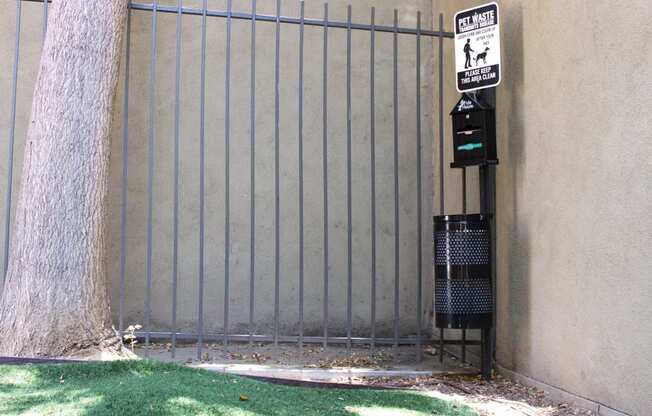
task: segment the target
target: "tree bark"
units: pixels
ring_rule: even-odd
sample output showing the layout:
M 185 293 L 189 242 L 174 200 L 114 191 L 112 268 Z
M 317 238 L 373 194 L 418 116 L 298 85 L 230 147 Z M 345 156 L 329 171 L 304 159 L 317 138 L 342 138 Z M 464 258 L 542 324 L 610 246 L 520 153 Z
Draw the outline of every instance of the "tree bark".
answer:
M 118 75 L 122 41 L 128 0 L 91 1 L 85 0 L 55 0 L 52 5 L 33 100 L 25 149 L 20 191 L 14 220 L 7 277 L 0 302 L 0 355 L 21 356 L 64 356 L 111 350 L 120 352 L 121 342 L 110 328 L 110 313 L 106 287 L 105 222 L 110 143 L 110 125 Z

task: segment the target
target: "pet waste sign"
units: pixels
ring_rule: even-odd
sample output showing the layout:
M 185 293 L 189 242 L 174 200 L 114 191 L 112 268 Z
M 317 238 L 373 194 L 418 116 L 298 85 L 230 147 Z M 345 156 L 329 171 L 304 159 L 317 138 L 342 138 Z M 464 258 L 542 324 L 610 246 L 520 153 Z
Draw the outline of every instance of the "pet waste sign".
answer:
M 455 61 L 457 90 L 462 93 L 492 87 L 498 85 L 501 79 L 499 9 L 498 4 L 494 2 L 458 12 L 454 16 L 455 32 Z

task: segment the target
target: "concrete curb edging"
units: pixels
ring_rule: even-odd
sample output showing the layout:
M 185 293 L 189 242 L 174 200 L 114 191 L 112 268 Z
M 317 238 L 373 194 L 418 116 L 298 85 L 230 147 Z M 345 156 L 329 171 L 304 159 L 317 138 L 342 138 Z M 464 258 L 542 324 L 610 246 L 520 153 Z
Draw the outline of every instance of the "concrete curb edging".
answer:
M 559 388 L 534 379 L 506 368 L 497 364 L 496 368 L 501 375 L 507 378 L 527 386 L 534 387 L 544 391 L 549 394 L 552 399 L 559 402 L 563 402 L 572 403 L 582 408 L 593 411 L 600 416 L 634 416 L 609 407 L 600 403 L 574 394 Z
M 317 381 L 327 381 L 340 380 L 352 377 L 394 377 L 411 378 L 432 376 L 434 372 L 428 371 L 398 370 L 378 370 L 365 368 L 319 369 L 292 367 L 281 368 L 262 365 L 236 364 L 200 364 L 190 366 L 217 372 L 236 375 L 296 380 Z

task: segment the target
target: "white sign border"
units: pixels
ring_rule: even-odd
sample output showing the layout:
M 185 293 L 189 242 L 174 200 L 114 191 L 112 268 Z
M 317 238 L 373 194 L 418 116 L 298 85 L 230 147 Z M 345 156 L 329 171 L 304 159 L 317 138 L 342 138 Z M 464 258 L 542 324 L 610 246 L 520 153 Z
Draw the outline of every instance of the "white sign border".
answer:
M 495 1 L 479 5 L 462 10 L 456 12 L 453 18 L 454 30 L 453 28 L 454 39 L 454 43 L 457 36 L 457 17 L 459 14 L 480 8 L 492 5 L 496 5 L 497 15 L 497 24 L 500 35 L 501 16 L 499 4 Z M 498 70 L 498 81 L 495 85 L 481 87 L 465 90 L 459 90 L 457 79 L 457 70 L 455 67 L 455 82 L 456 90 L 462 94 L 489 88 L 494 88 L 501 84 L 502 80 L 502 47 L 501 38 L 499 35 L 500 52 Z M 454 59 L 456 62 L 456 55 L 454 46 Z

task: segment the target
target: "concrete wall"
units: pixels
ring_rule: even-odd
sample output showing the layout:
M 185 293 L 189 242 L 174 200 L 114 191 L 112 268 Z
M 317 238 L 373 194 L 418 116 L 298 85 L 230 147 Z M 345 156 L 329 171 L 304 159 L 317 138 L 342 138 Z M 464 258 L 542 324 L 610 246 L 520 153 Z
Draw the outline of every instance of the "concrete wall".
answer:
M 148 89 L 151 30 L 150 12 L 132 13 L 131 71 L 129 110 L 129 170 L 126 275 L 125 323 L 143 323 L 146 265 Z M 152 322 L 155 329 L 169 330 L 171 319 L 175 33 L 175 15 L 159 14 L 158 37 L 152 279 Z M 180 329 L 191 331 L 196 327 L 198 291 L 200 40 L 200 17 L 183 17 L 180 183 L 179 305 L 178 320 Z M 231 214 L 230 305 L 231 332 L 246 333 L 249 320 L 249 210 L 250 24 L 245 21 L 233 21 L 232 55 Z M 206 137 L 206 214 L 204 320 L 208 331 L 222 331 L 224 299 L 224 82 L 225 20 L 208 18 Z M 255 320 L 259 331 L 269 334 L 274 316 L 274 169 L 274 24 L 260 22 L 257 27 L 256 204 L 256 234 Z M 306 26 L 305 39 L 305 314 L 307 334 L 321 334 L 323 294 L 322 113 L 322 29 Z M 280 103 L 281 213 L 280 229 L 281 333 L 295 334 L 298 320 L 298 163 L 297 134 L 298 26 L 282 26 Z M 369 335 L 370 303 L 369 85 L 369 32 L 354 32 L 352 65 L 353 89 L 352 145 L 353 159 L 353 323 L 355 336 Z M 346 320 L 346 283 L 347 279 L 345 174 L 346 158 L 346 31 L 332 28 L 329 39 L 329 94 L 330 326 L 332 335 L 342 335 Z M 377 334 L 390 334 L 393 322 L 394 286 L 392 34 L 378 34 L 376 51 L 378 244 Z M 399 40 L 400 220 L 400 327 L 403 334 L 414 333 L 416 318 L 416 206 L 415 37 L 402 35 Z M 23 4 L 15 173 L 19 177 L 24 139 L 41 40 L 41 5 L 27 2 Z M 109 281 L 114 317 L 118 310 L 123 109 L 122 74 L 114 118 L 109 220 L 110 224 Z M 15 1 L 0 0 L 4 12 L 0 16 L 0 132 L 6 139 L 9 125 L 9 97 L 15 21 Z M 401 26 L 415 27 L 417 9 L 422 9 L 424 28 L 431 28 L 431 1 L 413 0 L 396 5 L 391 1 L 357 1 L 353 8 L 353 21 L 369 22 L 370 6 L 376 6 L 377 24 L 392 25 L 394 6 L 399 8 Z M 432 188 L 432 112 L 433 92 L 431 42 L 424 39 L 422 47 L 423 175 L 425 191 Z M 431 308 L 430 231 L 430 197 L 423 203 L 424 319 Z M 7 146 L 0 146 L 0 198 L 5 197 Z M 330 1 L 330 19 L 346 20 L 346 0 Z M 306 2 L 306 17 L 321 18 L 324 2 L 311 0 Z M 274 14 L 274 0 L 258 0 L 258 13 Z M 298 2 L 285 1 L 282 14 L 298 17 Z M 250 11 L 249 0 L 235 0 L 234 11 Z M 209 8 L 224 9 L 226 1 L 209 0 Z M 186 7 L 201 7 L 201 0 L 184 1 Z M 174 0 L 159 3 L 174 5 Z
M 647 23 L 652 17 L 652 9 L 648 0 L 637 0 L 621 4 L 608 1 L 540 1 L 504 0 L 500 2 L 502 16 L 503 84 L 497 88 L 500 165 L 497 169 L 498 273 L 498 363 L 532 378 L 633 415 L 649 415 L 652 409 L 652 259 L 649 248 L 652 243 L 652 124 L 650 115 L 652 82 L 650 76 L 652 31 Z M 480 1 L 434 0 L 433 11 L 446 13 L 446 27 L 451 29 L 453 12 L 484 2 Z M 452 59 L 446 62 L 447 84 L 454 85 Z M 458 95 L 449 90 L 447 108 L 453 105 Z M 448 182 L 453 185 L 459 180 L 459 174 L 450 172 Z M 445 56 L 452 57 L 450 45 Z

